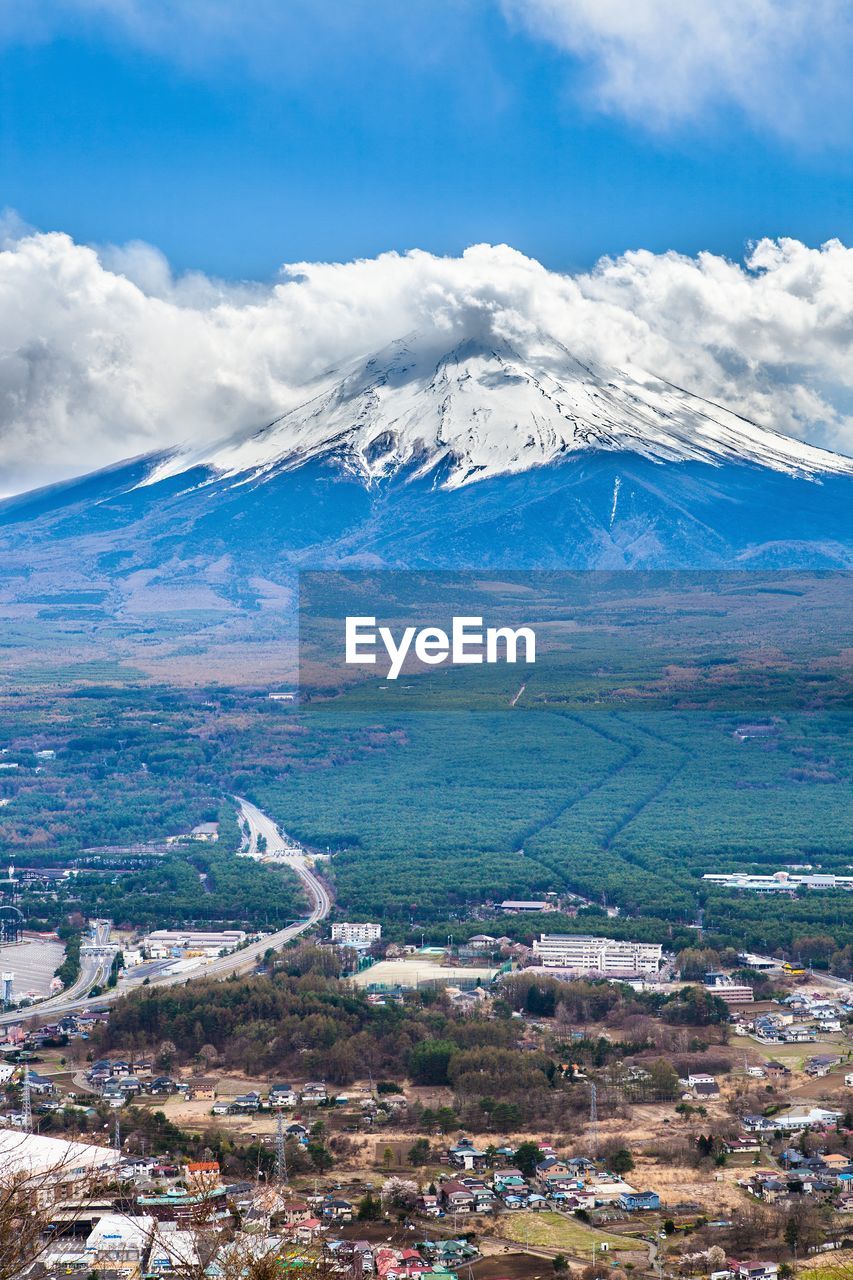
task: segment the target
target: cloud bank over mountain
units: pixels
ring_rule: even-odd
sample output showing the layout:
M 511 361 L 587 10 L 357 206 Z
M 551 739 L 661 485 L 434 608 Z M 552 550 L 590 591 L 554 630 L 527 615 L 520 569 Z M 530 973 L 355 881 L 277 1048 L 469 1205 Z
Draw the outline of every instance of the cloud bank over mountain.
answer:
M 815 249 L 793 240 L 759 241 L 741 265 L 707 253 L 696 258 L 634 250 L 575 276 L 558 274 L 507 246 L 474 245 L 457 259 L 416 251 L 345 263 L 288 264 L 275 285 L 228 284 L 194 273 L 175 279 L 160 252 L 142 243 L 97 251 L 58 233 L 41 234 L 11 229 L 0 259 L 0 491 L 10 493 L 181 442 L 205 443 L 261 424 L 307 397 L 312 378 L 414 330 L 434 336 L 437 352 L 466 337 L 507 340 L 523 353 L 536 351 L 537 331 L 546 330 L 582 359 L 643 369 L 777 430 L 853 455 L 853 251 L 835 240 Z

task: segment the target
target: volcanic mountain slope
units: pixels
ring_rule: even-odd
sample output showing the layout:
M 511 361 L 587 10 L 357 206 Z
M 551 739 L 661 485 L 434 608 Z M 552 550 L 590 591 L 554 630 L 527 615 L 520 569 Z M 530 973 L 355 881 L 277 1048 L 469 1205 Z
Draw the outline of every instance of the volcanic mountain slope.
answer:
M 256 433 L 194 454 L 180 452 L 154 470 L 147 483 L 155 483 L 198 464 L 211 469 L 215 477 L 250 481 L 321 458 L 336 457 L 345 470 L 369 485 L 407 469 L 411 479 L 429 477 L 449 491 L 500 475 L 513 475 L 588 452 L 629 453 L 659 462 L 751 463 L 797 477 L 853 473 L 853 462 L 769 431 L 677 387 L 635 371 L 601 369 L 581 362 L 559 343 L 540 334 L 532 343 L 536 359 L 524 358 L 507 343 L 466 341 L 441 354 L 415 335 L 398 341 L 340 375 L 330 375 L 313 397 Z
M 584 365 L 557 343 L 540 336 L 525 360 L 507 344 L 469 340 L 444 353 L 412 337 L 321 381 L 306 402 L 259 431 L 212 447 L 144 458 L 0 504 L 0 603 L 35 603 L 60 591 L 101 591 L 113 613 L 266 607 L 299 567 L 702 568 L 784 568 L 841 569 L 853 567 L 853 461 L 792 440 L 651 376 Z

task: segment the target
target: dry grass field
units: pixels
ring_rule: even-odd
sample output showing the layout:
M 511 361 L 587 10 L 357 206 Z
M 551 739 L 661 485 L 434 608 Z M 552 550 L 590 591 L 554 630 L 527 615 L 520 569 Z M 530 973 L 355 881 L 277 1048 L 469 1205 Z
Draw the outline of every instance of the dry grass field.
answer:
M 498 1229 L 500 1236 L 520 1244 L 556 1250 L 577 1257 L 592 1259 L 594 1249 L 600 1251 L 602 1245 L 607 1245 L 607 1250 L 625 1255 L 635 1254 L 639 1257 L 645 1257 L 645 1250 L 638 1250 L 635 1243 L 624 1237 L 586 1226 L 576 1219 L 553 1212 L 518 1212 L 502 1215 Z

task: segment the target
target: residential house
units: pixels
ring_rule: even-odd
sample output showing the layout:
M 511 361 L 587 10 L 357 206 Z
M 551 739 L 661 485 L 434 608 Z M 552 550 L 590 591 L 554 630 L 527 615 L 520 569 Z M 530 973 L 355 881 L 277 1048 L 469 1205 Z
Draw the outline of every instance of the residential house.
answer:
M 759 1154 L 761 1149 L 760 1141 L 755 1137 L 745 1136 L 729 1139 L 724 1141 L 724 1147 L 731 1154 Z
M 34 1095 L 45 1096 L 51 1095 L 57 1091 L 54 1082 L 47 1077 L 42 1076 L 31 1070 L 27 1071 L 30 1093 Z
M 539 1183 L 545 1185 L 553 1178 L 560 1178 L 569 1176 L 571 1171 L 566 1163 L 556 1156 L 549 1156 L 536 1165 L 535 1174 Z
M 326 1102 L 328 1097 L 326 1085 L 320 1082 L 307 1082 L 303 1087 L 301 1093 L 301 1100 L 303 1104 L 310 1105 L 315 1105 Z
M 498 1195 L 505 1192 L 516 1193 L 527 1188 L 527 1183 L 521 1171 L 515 1168 L 495 1170 L 492 1180 L 493 1189 Z
M 199 1079 L 190 1081 L 189 1099 L 193 1101 L 208 1101 L 213 1102 L 216 1097 L 216 1082 L 211 1079 Z
M 291 1225 L 301 1222 L 312 1217 L 312 1213 L 307 1203 L 300 1201 L 291 1201 L 284 1204 L 280 1212 L 280 1215 L 285 1223 Z
M 618 1201 L 620 1208 L 628 1212 L 658 1211 L 661 1207 L 660 1196 L 655 1191 L 634 1191 L 622 1194 Z
M 185 1181 L 188 1189 L 195 1192 L 207 1190 L 219 1185 L 219 1179 L 220 1169 L 218 1161 L 199 1161 L 187 1163 L 185 1167 Z
M 231 1104 L 231 1110 L 235 1112 L 255 1112 L 260 1108 L 261 1102 L 261 1095 L 256 1091 L 251 1091 L 246 1094 L 235 1097 Z
M 268 1099 L 270 1107 L 277 1108 L 285 1107 L 288 1108 L 295 1107 L 298 1103 L 298 1095 L 294 1089 L 289 1085 L 285 1084 L 278 1084 L 270 1086 Z
M 322 1204 L 322 1218 L 338 1223 L 352 1221 L 354 1216 L 354 1208 L 350 1202 L 340 1197 L 329 1197 Z
M 440 1199 L 445 1211 L 453 1213 L 458 1212 L 472 1212 L 475 1207 L 477 1193 L 458 1179 L 450 1179 L 442 1183 L 439 1193 Z
M 814 1041 L 817 1037 L 817 1033 L 815 1028 L 802 1024 L 793 1024 L 780 1030 L 780 1038 L 785 1043 L 806 1043 Z
M 485 1151 L 477 1150 L 469 1139 L 462 1139 L 458 1144 L 448 1149 L 448 1157 L 450 1164 L 455 1167 L 469 1170 L 485 1167 L 489 1161 Z
M 766 1203 L 774 1203 L 787 1197 L 789 1193 L 787 1180 L 765 1173 L 757 1174 L 746 1182 L 746 1189 Z
M 790 1076 L 792 1071 L 784 1064 L 775 1060 L 770 1060 L 765 1065 L 764 1070 L 767 1077 L 773 1079 L 782 1079 Z
M 312 1243 L 322 1233 L 323 1225 L 319 1218 L 309 1217 L 294 1224 L 286 1229 L 288 1237 L 298 1243 L 305 1245 Z M 341 1220 L 352 1220 L 350 1219 L 337 1219 Z
M 777 1263 L 768 1261 L 758 1261 L 754 1260 L 739 1262 L 732 1259 L 730 1266 L 738 1280 L 777 1280 L 779 1272 L 779 1267 Z
M 826 1054 L 820 1054 L 808 1058 L 805 1065 L 805 1073 L 814 1078 L 822 1078 L 829 1074 L 832 1068 L 838 1064 L 841 1060 L 840 1055 Z
M 160 1076 L 152 1079 L 147 1087 L 147 1092 L 154 1095 L 163 1094 L 170 1094 L 176 1091 L 176 1086 L 174 1081 L 168 1076 Z

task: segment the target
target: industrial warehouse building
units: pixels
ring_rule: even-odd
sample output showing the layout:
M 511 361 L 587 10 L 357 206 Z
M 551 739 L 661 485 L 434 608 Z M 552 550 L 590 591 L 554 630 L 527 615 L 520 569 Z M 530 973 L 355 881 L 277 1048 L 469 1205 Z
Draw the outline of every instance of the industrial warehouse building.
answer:
M 111 1148 L 23 1132 L 0 1129 L 0 1187 L 12 1179 L 21 1179 L 43 1205 L 82 1193 L 112 1173 L 120 1161 L 120 1154 Z
M 245 941 L 247 936 L 245 932 L 236 930 L 227 930 L 215 932 L 184 930 L 155 930 L 146 937 L 144 946 L 150 958 L 157 959 L 198 956 L 217 957 L 221 952 L 232 952 Z

